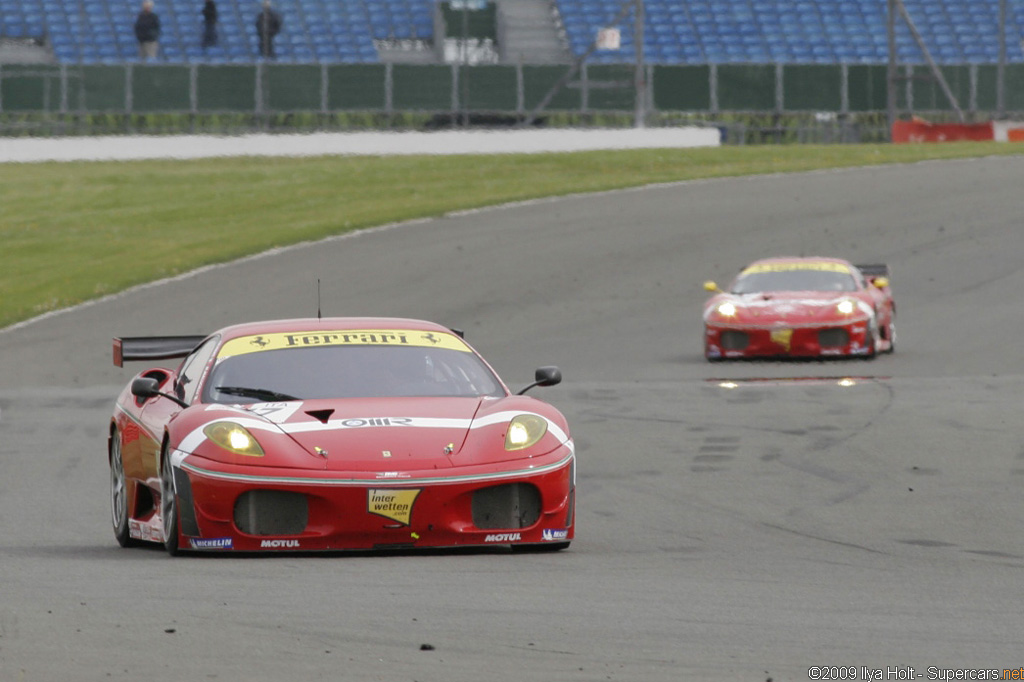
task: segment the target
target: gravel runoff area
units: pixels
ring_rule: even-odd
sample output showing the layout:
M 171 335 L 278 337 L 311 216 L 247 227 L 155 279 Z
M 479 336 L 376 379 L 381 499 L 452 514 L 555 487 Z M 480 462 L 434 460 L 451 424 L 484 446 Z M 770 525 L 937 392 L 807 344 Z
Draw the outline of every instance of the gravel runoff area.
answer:
M 721 134 L 717 128 L 680 127 L 675 128 L 613 129 L 568 129 L 411 132 L 327 133 L 278 135 L 262 134 L 231 136 L 182 135 L 178 136 L 119 136 L 40 138 L 0 138 L 0 162 L 22 162 L 108 160 L 175 159 L 239 156 L 428 155 L 569 152 L 575 151 L 719 146 Z

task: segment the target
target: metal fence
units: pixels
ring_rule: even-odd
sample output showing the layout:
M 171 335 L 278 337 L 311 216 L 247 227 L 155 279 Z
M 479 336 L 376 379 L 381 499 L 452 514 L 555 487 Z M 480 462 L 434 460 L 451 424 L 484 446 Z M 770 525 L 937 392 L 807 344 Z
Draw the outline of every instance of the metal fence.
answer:
M 109 113 L 321 112 L 360 111 L 494 112 L 521 114 L 533 109 L 567 70 L 563 66 L 497 65 L 416 65 L 410 64 L 316 65 L 259 63 L 250 65 L 111 65 L 77 66 L 0 65 L 0 112 Z M 886 65 L 793 65 L 785 64 L 713 65 L 692 66 L 647 65 L 648 98 L 655 111 L 706 112 L 800 112 L 815 111 L 845 113 L 884 112 L 886 108 Z M 634 109 L 633 65 L 585 65 L 578 77 L 553 98 L 549 110 L 576 112 L 630 112 Z M 963 108 L 969 111 L 990 111 L 996 108 L 996 65 L 944 66 L 942 70 Z M 924 65 L 904 66 L 904 87 L 899 88 L 897 106 L 907 112 L 948 111 L 951 107 Z M 1007 65 L 1007 109 L 1024 111 L 1024 65 Z
M 567 67 L 535 65 L 301 64 L 255 64 L 239 65 L 0 65 L 0 117 L 40 114 L 74 115 L 91 114 L 249 114 L 259 116 L 299 113 L 330 114 L 361 112 L 390 115 L 412 112 L 458 117 L 469 113 L 521 117 L 531 113 L 565 75 Z M 824 118 L 887 112 L 886 65 L 707 64 L 694 66 L 646 65 L 646 110 L 652 118 L 702 114 L 711 119 L 745 112 L 776 116 L 813 113 Z M 635 109 L 634 65 L 588 65 L 551 99 L 546 113 L 630 115 Z M 997 108 L 997 64 L 946 66 L 941 70 L 964 111 L 983 116 Z M 902 66 L 896 105 L 901 112 L 925 115 L 948 112 L 952 109 L 938 83 L 924 65 Z M 1024 113 L 1024 65 L 1005 66 L 1006 111 Z

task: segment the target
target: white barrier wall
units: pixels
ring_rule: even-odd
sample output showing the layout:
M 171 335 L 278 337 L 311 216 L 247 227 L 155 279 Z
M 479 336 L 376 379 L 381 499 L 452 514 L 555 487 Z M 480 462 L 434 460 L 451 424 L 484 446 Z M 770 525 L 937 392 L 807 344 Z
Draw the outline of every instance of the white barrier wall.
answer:
M 672 128 L 618 129 L 566 129 L 411 132 L 330 133 L 300 135 L 184 136 L 108 137 L 22 139 L 0 139 L 0 162 L 72 161 L 77 160 L 131 160 L 161 158 L 196 158 L 244 156 L 402 155 L 427 155 L 536 153 L 626 149 L 716 147 L 722 143 L 719 128 L 677 127 Z
M 997 121 L 993 123 L 993 138 L 995 141 L 1006 142 L 1010 141 L 1017 142 L 1024 142 L 1024 122 Z

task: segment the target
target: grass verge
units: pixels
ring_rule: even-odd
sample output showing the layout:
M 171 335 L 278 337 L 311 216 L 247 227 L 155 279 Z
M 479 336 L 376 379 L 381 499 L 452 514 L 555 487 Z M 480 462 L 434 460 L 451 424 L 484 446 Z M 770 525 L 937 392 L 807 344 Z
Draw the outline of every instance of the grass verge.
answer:
M 683 180 L 1021 153 L 1015 145 L 992 143 L 952 143 L 931 145 L 746 146 L 676 150 L 606 151 L 558 154 L 384 157 L 246 158 L 167 161 L 0 164 L 0 328 L 51 311 L 213 263 L 223 262 L 276 247 L 335 235 L 376 225 L 519 200 Z

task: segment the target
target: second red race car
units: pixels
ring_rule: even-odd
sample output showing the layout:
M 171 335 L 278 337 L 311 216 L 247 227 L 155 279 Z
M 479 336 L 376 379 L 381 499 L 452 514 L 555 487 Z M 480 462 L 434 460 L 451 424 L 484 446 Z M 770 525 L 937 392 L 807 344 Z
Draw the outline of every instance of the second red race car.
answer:
M 109 427 L 110 495 L 114 536 L 123 547 L 140 541 L 162 543 L 169 552 L 360 550 L 502 546 L 547 550 L 567 548 L 574 536 L 575 450 L 565 418 L 551 405 L 523 394 L 530 387 L 556 385 L 562 378 L 556 367 L 540 367 L 529 385 L 514 394 L 459 334 L 430 322 L 390 318 L 327 318 L 260 322 L 224 328 L 208 336 L 135 337 L 114 339 L 114 362 L 183 358 L 176 368 L 152 367 L 139 373 L 119 395 Z
M 890 285 L 888 266 L 883 264 L 855 265 L 843 259 L 815 257 L 789 257 L 758 260 L 744 268 L 723 292 L 713 281 L 705 282 L 705 290 L 715 293 L 704 305 L 704 353 L 708 360 L 761 357 L 793 357 L 816 358 L 857 356 L 872 358 L 879 352 L 892 352 L 895 347 L 895 305 Z

